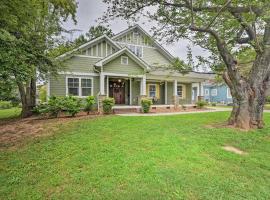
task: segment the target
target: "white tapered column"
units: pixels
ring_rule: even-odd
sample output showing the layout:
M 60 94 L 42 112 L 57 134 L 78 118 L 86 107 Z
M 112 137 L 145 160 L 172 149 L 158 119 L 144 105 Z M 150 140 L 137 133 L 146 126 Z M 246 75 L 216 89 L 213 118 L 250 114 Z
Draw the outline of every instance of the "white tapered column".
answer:
M 105 77 L 103 73 L 101 71 L 100 76 L 100 95 L 105 95 L 104 84 L 105 86 L 104 81 L 105 83 Z

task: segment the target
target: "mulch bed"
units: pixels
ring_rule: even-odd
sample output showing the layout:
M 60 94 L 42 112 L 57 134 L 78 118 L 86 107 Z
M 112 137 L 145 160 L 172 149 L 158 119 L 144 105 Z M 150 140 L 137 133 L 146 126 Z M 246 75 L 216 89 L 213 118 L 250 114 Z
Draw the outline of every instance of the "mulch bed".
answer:
M 12 148 L 22 144 L 22 142 L 29 138 L 38 138 L 48 136 L 54 134 L 57 130 L 61 128 L 61 126 L 64 122 L 77 121 L 77 120 L 92 119 L 103 115 L 97 115 L 96 113 L 92 113 L 88 115 L 84 112 L 79 112 L 76 117 L 72 117 L 62 114 L 57 118 L 51 118 L 36 116 L 31 117 L 23 119 L 19 118 L 16 119 L 4 120 L 0 122 L 0 149 L 7 148 Z

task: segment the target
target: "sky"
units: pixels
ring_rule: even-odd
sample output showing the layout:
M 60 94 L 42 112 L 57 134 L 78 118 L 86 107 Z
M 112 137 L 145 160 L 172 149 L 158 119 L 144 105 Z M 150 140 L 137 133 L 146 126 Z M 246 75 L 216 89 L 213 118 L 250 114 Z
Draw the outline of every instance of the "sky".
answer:
M 97 19 L 103 15 L 104 11 L 106 11 L 107 5 L 100 0 L 77 0 L 78 4 L 77 15 L 76 19 L 78 20 L 76 26 L 71 19 L 65 23 L 64 22 L 64 27 L 68 30 L 77 29 L 81 31 L 77 31 L 72 35 L 66 36 L 70 39 L 74 39 L 79 35 L 84 33 L 88 31 L 90 26 L 98 25 Z M 163 41 L 159 42 L 174 56 L 176 56 L 186 61 L 187 53 L 187 47 L 186 47 L 189 43 L 187 40 L 181 40 L 172 44 L 167 44 Z M 120 20 L 114 20 L 109 23 L 110 27 L 115 34 L 129 27 L 127 21 Z M 154 22 L 149 22 L 143 19 L 137 23 L 151 35 L 152 35 L 150 29 L 155 25 Z M 208 56 L 207 52 L 201 48 L 197 46 L 192 46 L 190 43 L 193 56 L 201 55 L 202 56 Z

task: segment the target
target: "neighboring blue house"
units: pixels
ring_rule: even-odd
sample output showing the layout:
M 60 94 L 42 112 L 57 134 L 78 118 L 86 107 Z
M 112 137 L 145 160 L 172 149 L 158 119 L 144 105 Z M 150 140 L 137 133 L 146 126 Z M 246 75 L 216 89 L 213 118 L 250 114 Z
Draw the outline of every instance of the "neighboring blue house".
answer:
M 203 85 L 204 91 L 204 97 L 205 101 L 207 101 L 213 103 L 218 103 L 225 104 L 232 103 L 232 97 L 230 91 L 230 90 L 227 85 L 223 84 L 215 84 L 207 83 Z

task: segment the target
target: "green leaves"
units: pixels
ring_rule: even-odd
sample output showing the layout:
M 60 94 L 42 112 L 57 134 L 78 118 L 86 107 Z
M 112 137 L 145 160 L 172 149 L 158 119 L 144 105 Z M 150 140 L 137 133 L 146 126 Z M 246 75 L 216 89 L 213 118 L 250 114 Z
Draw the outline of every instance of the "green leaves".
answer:
M 187 64 L 182 60 L 178 59 L 180 58 L 175 58 L 172 65 L 173 69 L 174 69 L 182 73 L 182 74 L 186 74 L 190 72 L 191 70 L 192 72 L 192 66 L 191 66 Z

